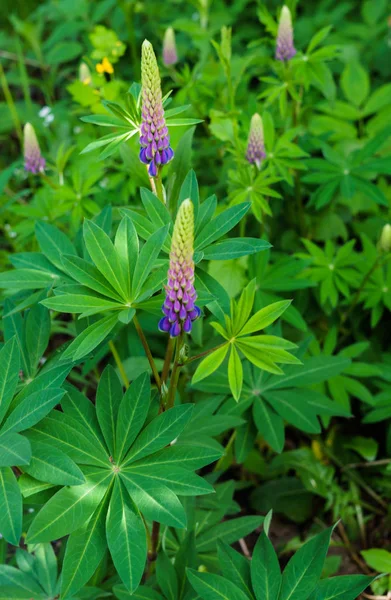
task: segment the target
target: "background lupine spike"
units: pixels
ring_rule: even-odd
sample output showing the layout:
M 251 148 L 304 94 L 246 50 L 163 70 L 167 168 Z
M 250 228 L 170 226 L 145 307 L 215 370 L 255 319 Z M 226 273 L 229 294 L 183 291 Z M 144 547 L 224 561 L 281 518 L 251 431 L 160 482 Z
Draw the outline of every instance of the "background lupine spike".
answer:
M 188 333 L 192 330 L 192 322 L 200 316 L 201 311 L 195 304 L 197 296 L 194 286 L 194 263 L 193 259 L 194 219 L 194 212 L 193 205 L 190 199 L 186 199 L 180 205 L 175 222 L 170 253 L 170 261 L 166 291 L 166 297 L 162 309 L 164 316 L 159 323 L 159 329 L 164 332 L 169 332 L 171 337 L 176 337 L 183 332 Z
M 24 145 L 24 152 L 25 170 L 35 174 L 44 171 L 46 162 L 42 155 L 36 135 L 33 127 L 30 123 L 26 123 L 24 127 L 24 137 L 23 141 Z
M 170 139 L 164 116 L 160 76 L 156 58 L 152 45 L 149 41 L 145 40 L 142 46 L 142 58 L 141 62 L 142 82 L 142 117 L 140 141 L 141 146 L 140 157 L 141 162 L 148 165 L 148 172 L 151 177 L 157 177 L 160 166 L 168 163 L 173 158 L 174 153 L 170 145 Z
M 178 57 L 175 36 L 174 28 L 170 27 L 166 29 L 163 42 L 163 50 L 162 54 L 163 58 L 163 62 L 166 66 L 175 65 L 178 61 Z
M 264 135 L 263 124 L 261 116 L 256 112 L 252 117 L 251 121 L 249 134 L 247 147 L 246 158 L 251 164 L 255 164 L 260 169 L 262 160 L 266 157 L 264 142 Z
M 280 19 L 279 23 L 276 47 L 276 59 L 282 61 L 287 61 L 294 57 L 297 52 L 294 46 L 292 20 L 290 11 L 288 7 L 284 5 L 281 11 Z

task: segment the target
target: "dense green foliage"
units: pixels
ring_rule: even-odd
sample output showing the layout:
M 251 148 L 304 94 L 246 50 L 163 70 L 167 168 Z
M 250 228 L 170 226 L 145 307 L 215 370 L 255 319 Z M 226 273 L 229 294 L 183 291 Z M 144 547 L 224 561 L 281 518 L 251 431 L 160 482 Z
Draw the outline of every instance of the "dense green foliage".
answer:
M 389 6 L 385 0 L 287 1 L 287 9 L 275 0 L 177 0 L 138 2 L 131 0 L 29 0 L 2 8 L 0 38 L 0 166 L 0 307 L 0 600 L 126 598 L 161 600 L 353 600 L 366 591 L 384 599 L 391 586 L 390 501 L 391 445 L 391 225 L 391 83 Z

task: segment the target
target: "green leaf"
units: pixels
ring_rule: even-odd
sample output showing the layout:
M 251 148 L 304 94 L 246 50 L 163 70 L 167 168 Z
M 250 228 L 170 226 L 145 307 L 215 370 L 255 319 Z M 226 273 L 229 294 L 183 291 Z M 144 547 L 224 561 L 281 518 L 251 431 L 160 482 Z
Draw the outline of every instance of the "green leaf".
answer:
M 126 283 L 126 292 L 128 298 L 131 294 L 133 276 L 139 253 L 139 242 L 136 230 L 131 219 L 125 215 L 122 219 L 117 230 L 115 241 L 115 248 L 122 267 L 124 279 Z
M 64 598 L 72 597 L 93 575 L 105 553 L 106 547 L 106 515 L 107 503 L 103 500 L 96 509 L 94 513 L 86 524 L 70 535 L 67 543 L 62 571 L 61 588 L 61 597 Z
M 8 588 L 15 594 L 15 600 L 21 598 L 25 598 L 29 600 L 32 598 L 39 600 L 44 598 L 43 590 L 32 576 L 10 565 L 0 564 L 0 596 L 1 600 L 14 600 L 14 597 L 10 596 L 10 594 L 3 596 L 3 592 Z
M 168 231 L 168 224 L 153 233 L 141 249 L 135 268 L 132 286 L 132 296 L 134 300 L 138 295 L 143 285 L 151 271 L 165 241 Z
M 108 545 L 116 569 L 124 584 L 130 592 L 134 592 L 140 583 L 144 570 L 147 554 L 146 533 L 144 523 L 138 510 L 130 500 L 126 492 L 120 479 L 116 479 L 107 517 L 107 523 L 106 528 Z
M 120 475 L 132 499 L 144 517 L 152 521 L 156 521 L 166 525 L 178 528 L 186 528 L 186 514 L 181 503 L 175 494 L 163 485 L 156 486 L 156 484 L 149 485 L 144 478 L 141 482 L 136 475 L 132 477 L 122 469 Z
M 321 574 L 329 545 L 332 532 L 334 528 L 331 527 L 312 538 L 301 547 L 289 561 L 283 573 L 279 600 L 301 600 L 308 597 L 315 588 Z
M 316 416 L 309 405 L 300 398 L 300 392 L 296 390 L 281 390 L 273 392 L 268 392 L 264 396 L 274 410 L 284 419 L 302 431 L 309 433 L 320 433 L 321 427 Z
M 63 266 L 67 273 L 77 281 L 82 284 L 103 295 L 115 299 L 121 303 L 124 301 L 121 297 L 106 280 L 95 266 L 83 259 L 75 256 L 68 256 L 63 256 Z
M 51 263 L 61 270 L 63 269 L 62 262 L 62 257 L 66 254 L 71 255 L 75 255 L 77 254 L 74 246 L 66 234 L 50 224 L 42 222 L 37 222 L 35 228 L 35 233 L 41 250 Z
M 255 516 L 245 516 L 218 523 L 202 533 L 197 538 L 197 548 L 199 552 L 205 552 L 214 551 L 218 540 L 231 544 L 248 535 L 261 525 L 265 517 Z
M 22 531 L 22 496 L 16 479 L 10 467 L 5 467 L 0 469 L 0 530 L 4 538 L 11 544 L 18 546 Z
M 253 415 L 254 421 L 258 430 L 265 440 L 272 448 L 275 452 L 279 453 L 283 450 L 285 439 L 283 419 L 273 410 L 268 405 L 261 397 L 257 396 L 254 401 L 253 406 Z
M 365 589 L 374 581 L 374 577 L 362 575 L 349 575 L 345 576 L 334 577 L 322 580 L 318 584 L 314 592 L 311 596 L 309 600 L 356 600 Z
M 59 312 L 70 313 L 83 313 L 83 316 L 89 316 L 106 311 L 120 308 L 119 303 L 94 296 L 79 294 L 73 294 L 63 294 L 43 300 L 42 304 L 46 307 Z
M 355 60 L 346 65 L 341 77 L 341 86 L 347 100 L 358 107 L 364 102 L 367 97 L 370 90 L 370 84 L 367 71 Z
M 203 251 L 205 260 L 229 260 L 257 253 L 261 251 L 266 250 L 271 247 L 271 244 L 265 240 L 261 240 L 257 238 L 233 238 L 235 239 L 224 240 L 207 247 Z
M 32 451 L 32 455 L 30 464 L 24 468 L 24 471 L 36 479 L 57 485 L 79 485 L 84 483 L 85 479 L 83 474 L 73 460 L 55 446 L 33 440 L 31 443 Z
M 248 600 L 248 596 L 235 585 L 235 584 L 223 577 L 210 573 L 196 571 L 192 569 L 187 569 L 187 575 L 192 586 L 199 596 L 204 600 Z
M 365 550 L 361 552 L 362 555 L 369 566 L 376 571 L 382 573 L 391 573 L 391 552 L 384 549 L 372 548 L 374 549 Z
M 240 337 L 266 328 L 267 327 L 283 314 L 290 304 L 291 300 L 284 300 L 272 304 L 259 310 L 256 314 L 252 316 L 240 332 Z
M 167 599 L 168 600 L 178 600 L 178 582 L 175 569 L 171 561 L 163 550 L 159 552 L 156 563 L 156 569 L 157 583 Z
M 179 195 L 181 187 L 189 171 L 191 164 L 191 155 L 193 136 L 195 131 L 195 127 L 193 127 L 184 133 L 175 150 L 175 156 L 169 167 L 168 178 L 169 199 L 170 208 L 174 213 L 177 208 Z
M 56 594 L 57 572 L 57 559 L 51 544 L 47 543 L 48 544 L 40 544 L 35 547 L 34 552 L 36 560 L 36 568 L 38 579 L 47 594 L 52 597 Z
M 223 453 L 223 449 L 221 445 L 211 438 L 204 437 L 197 435 L 196 441 L 191 437 L 187 439 L 181 436 L 179 440 L 173 444 L 150 456 L 137 462 L 137 464 L 159 465 L 163 468 L 172 465 L 177 465 L 192 470 L 197 470 L 221 457 Z
M 136 475 L 138 481 L 142 482 L 147 478 L 146 484 L 159 486 L 164 485 L 176 494 L 183 496 L 193 496 L 212 493 L 214 492 L 213 486 L 203 479 L 189 470 L 181 467 L 172 465 L 167 469 L 162 470 L 160 465 L 149 464 L 145 461 L 139 461 L 125 468 L 124 471 L 133 479 Z
M 220 214 L 207 224 L 195 239 L 194 250 L 201 250 L 211 244 L 233 228 L 242 218 L 246 214 L 250 207 L 250 203 L 242 203 L 227 209 Z
M 96 267 L 115 290 L 126 302 L 129 300 L 127 293 L 127 285 L 119 257 L 108 235 L 92 221 L 85 220 L 83 229 L 84 235 L 84 239 L 88 252 Z
M 28 531 L 26 540 L 30 543 L 50 541 L 64 536 L 76 530 L 84 524 L 91 516 L 104 495 L 112 473 L 108 471 L 91 467 L 85 470 L 86 484 L 66 487 L 57 492 L 42 508 L 33 521 Z
M 194 218 L 196 223 L 198 215 L 199 207 L 199 191 L 197 179 L 196 174 L 192 168 L 187 174 L 185 179 L 181 187 L 178 202 L 178 209 L 183 200 L 189 199 L 192 201 L 194 209 Z
M 0 351 L 0 425 L 8 409 L 16 389 L 19 380 L 20 358 L 20 354 L 16 337 L 15 336 L 6 342 Z
M 51 323 L 49 311 L 45 307 L 40 304 L 36 304 L 29 311 L 27 315 L 25 324 L 26 348 L 29 355 L 30 363 L 33 368 L 37 367 L 39 362 L 47 347 L 49 342 L 51 327 Z
M 281 583 L 281 575 L 279 563 L 277 556 L 272 544 L 264 531 L 262 531 L 255 546 L 251 563 L 251 578 L 253 587 L 257 600 L 278 600 Z
M 101 375 L 98 386 L 96 396 L 96 410 L 98 421 L 111 455 L 114 456 L 115 452 L 115 441 L 117 417 L 123 394 L 122 385 L 114 369 L 111 365 L 107 365 Z
M 101 343 L 115 326 L 117 322 L 117 315 L 115 314 L 101 319 L 86 328 L 66 349 L 62 356 L 63 359 L 71 358 L 75 361 L 81 359 L 89 353 Z
M 192 384 L 196 383 L 207 377 L 217 370 L 224 360 L 228 351 L 230 345 L 228 343 L 223 346 L 217 350 L 216 350 L 200 362 L 193 376 L 192 380 Z
M 115 455 L 116 461 L 121 461 L 139 433 L 146 419 L 148 413 L 150 400 L 150 378 L 149 373 L 144 373 L 131 383 L 125 394 L 119 407 L 116 430 Z
M 350 359 L 343 357 L 321 356 L 316 356 L 305 360 L 304 364 L 300 367 L 296 366 L 286 368 L 285 374 L 280 377 L 271 378 L 262 388 L 263 392 L 270 389 L 277 389 L 298 386 L 300 387 L 325 381 L 343 372 L 351 363 Z
M 250 561 L 244 556 L 232 548 L 224 542 L 218 541 L 217 545 L 218 549 L 218 561 L 223 575 L 227 580 L 231 580 L 236 586 L 246 593 L 251 600 L 253 596 L 251 585 L 250 568 Z
M 53 285 L 54 281 L 59 278 L 57 276 L 49 273 L 32 269 L 19 269 L 11 271 L 6 271 L 0 274 L 0 287 L 6 289 L 28 290 L 31 289 L 42 289 Z
M 134 593 L 130 594 L 124 585 L 117 585 L 113 587 L 113 592 L 115 596 L 119 600 L 166 600 L 163 596 L 150 587 L 142 585 L 138 587 Z
M 176 406 L 164 412 L 151 421 L 138 437 L 127 456 L 123 466 L 136 461 L 157 451 L 171 443 L 182 431 L 190 419 L 193 411 L 194 405 L 190 404 L 183 404 L 185 405 Z
M 229 384 L 234 398 L 237 402 L 239 400 L 241 393 L 243 381 L 243 369 L 241 361 L 238 353 L 234 345 L 232 345 L 228 364 L 228 376 Z
M 16 433 L 6 433 L 0 435 L 0 467 L 26 465 L 28 464 L 31 458 L 31 450 L 29 442 L 26 438 Z
M 30 428 L 43 418 L 54 406 L 60 402 L 65 392 L 61 389 L 57 388 L 49 388 L 43 391 L 36 392 L 24 399 L 19 404 L 6 420 L 2 429 L 2 434 L 10 431 L 19 432 Z

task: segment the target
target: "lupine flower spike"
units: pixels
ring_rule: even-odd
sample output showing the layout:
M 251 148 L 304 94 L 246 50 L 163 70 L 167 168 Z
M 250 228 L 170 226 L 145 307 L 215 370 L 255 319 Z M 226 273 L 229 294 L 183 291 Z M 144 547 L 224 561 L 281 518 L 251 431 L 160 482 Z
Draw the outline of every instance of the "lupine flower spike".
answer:
M 173 65 L 178 62 L 178 58 L 175 37 L 175 33 L 172 27 L 169 27 L 165 32 L 163 43 L 163 63 L 167 66 Z
M 264 144 L 264 137 L 263 124 L 261 116 L 256 112 L 252 117 L 251 121 L 247 147 L 246 158 L 250 164 L 255 164 L 260 169 L 262 160 L 266 157 L 265 149 Z
M 148 172 L 151 177 L 156 177 L 160 166 L 169 162 L 175 154 L 170 146 L 170 140 L 164 116 L 160 76 L 155 54 L 152 45 L 146 39 L 142 46 L 142 59 L 141 63 L 142 79 L 142 118 L 140 142 L 141 146 L 140 157 L 141 162 L 148 165 Z
M 26 123 L 24 130 L 24 152 L 25 170 L 35 174 L 43 172 L 46 164 L 45 160 L 41 154 L 41 152 L 35 132 L 34 128 L 30 123 Z
M 159 322 L 159 331 L 170 332 L 170 337 L 177 337 L 182 332 L 189 333 L 192 328 L 192 322 L 200 316 L 201 311 L 195 304 L 197 296 L 194 286 L 193 240 L 194 234 L 194 214 L 193 205 L 190 199 L 185 199 L 179 208 L 174 227 L 170 253 L 170 263 L 168 273 L 168 279 L 166 287 L 166 297 L 162 309 L 165 316 Z
M 276 59 L 282 61 L 287 61 L 294 57 L 297 51 L 294 46 L 293 33 L 292 20 L 290 11 L 288 7 L 284 5 L 281 12 L 278 30 L 276 49 Z

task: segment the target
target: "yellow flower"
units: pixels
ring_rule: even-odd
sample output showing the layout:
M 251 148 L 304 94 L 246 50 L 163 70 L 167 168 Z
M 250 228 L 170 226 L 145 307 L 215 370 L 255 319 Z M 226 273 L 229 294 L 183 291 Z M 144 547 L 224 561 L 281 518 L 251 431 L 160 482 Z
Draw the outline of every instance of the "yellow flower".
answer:
M 107 74 L 112 74 L 114 73 L 114 69 L 107 57 L 104 57 L 101 63 L 96 64 L 96 71 L 100 74 L 109 73 Z

